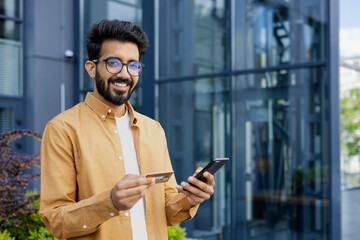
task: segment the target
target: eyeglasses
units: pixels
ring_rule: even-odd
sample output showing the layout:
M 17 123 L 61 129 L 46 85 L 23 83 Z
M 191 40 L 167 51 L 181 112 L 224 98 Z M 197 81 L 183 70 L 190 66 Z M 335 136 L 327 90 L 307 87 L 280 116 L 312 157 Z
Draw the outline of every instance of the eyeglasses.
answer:
M 122 63 L 119 59 L 115 58 L 110 58 L 106 59 L 99 59 L 91 60 L 95 63 L 101 62 L 105 62 L 107 71 L 112 74 L 116 74 L 122 71 L 124 65 L 128 66 L 127 67 L 127 71 L 130 75 L 135 76 L 139 76 L 145 66 L 145 65 L 137 61 L 132 61 L 126 64 L 127 63 Z

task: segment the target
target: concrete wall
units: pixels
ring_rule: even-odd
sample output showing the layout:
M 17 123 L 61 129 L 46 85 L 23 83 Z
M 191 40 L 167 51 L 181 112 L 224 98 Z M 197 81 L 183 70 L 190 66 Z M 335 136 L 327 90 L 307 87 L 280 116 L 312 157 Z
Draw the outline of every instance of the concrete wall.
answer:
M 70 0 L 25 0 L 24 3 L 24 19 L 23 23 L 24 31 L 24 58 L 23 62 L 24 70 L 24 92 L 25 104 L 24 108 L 25 122 L 25 128 L 32 129 L 37 132 L 43 133 L 46 123 L 58 114 L 63 110 L 72 107 L 74 102 L 73 95 L 75 70 L 74 58 L 65 58 L 65 50 L 69 49 L 75 52 L 74 19 L 74 5 L 76 1 Z M 29 153 L 37 153 L 41 150 L 39 142 L 28 139 L 25 145 L 26 147 L 25 151 Z M 39 190 L 40 184 L 40 180 L 38 180 L 29 186 L 29 189 L 37 188 Z M 41 171 L 37 168 L 32 171 Z

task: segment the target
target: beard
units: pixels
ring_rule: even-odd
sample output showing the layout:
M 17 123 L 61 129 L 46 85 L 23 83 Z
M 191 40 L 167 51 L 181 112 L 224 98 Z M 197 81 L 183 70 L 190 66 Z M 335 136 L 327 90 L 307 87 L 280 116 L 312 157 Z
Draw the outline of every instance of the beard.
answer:
M 104 99 L 113 104 L 116 106 L 119 106 L 125 103 L 129 100 L 134 89 L 133 88 L 134 83 L 133 81 L 129 79 L 114 78 L 110 78 L 106 81 L 108 82 L 107 87 L 105 87 L 105 80 L 99 76 L 101 75 L 96 70 L 95 80 L 96 86 L 98 91 L 100 95 L 104 97 Z M 124 83 L 129 85 L 130 87 L 128 91 L 123 91 L 114 89 L 112 94 L 112 92 L 110 88 L 111 83 Z

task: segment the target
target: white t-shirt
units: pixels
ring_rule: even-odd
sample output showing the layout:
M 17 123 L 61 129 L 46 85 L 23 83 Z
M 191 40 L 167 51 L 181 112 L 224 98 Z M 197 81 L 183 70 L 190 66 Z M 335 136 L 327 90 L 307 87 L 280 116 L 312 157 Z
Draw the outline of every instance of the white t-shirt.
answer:
M 123 156 L 125 168 L 125 173 L 138 174 L 139 176 L 140 172 L 138 163 L 134 144 L 133 137 L 130 125 L 130 117 L 128 113 L 128 109 L 126 108 L 125 115 L 119 118 L 116 118 L 116 122 L 122 146 Z M 130 210 L 131 223 L 132 227 L 133 240 L 148 240 L 146 225 L 145 210 L 144 197 L 138 201 Z

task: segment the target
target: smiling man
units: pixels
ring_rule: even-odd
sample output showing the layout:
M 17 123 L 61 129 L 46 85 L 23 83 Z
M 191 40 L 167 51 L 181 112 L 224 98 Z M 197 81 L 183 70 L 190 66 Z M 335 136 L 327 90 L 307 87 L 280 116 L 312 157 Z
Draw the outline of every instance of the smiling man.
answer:
M 87 39 L 88 60 L 85 64 L 86 70 L 95 83 L 94 92 L 87 94 L 85 101 L 58 115 L 47 124 L 44 132 L 41 149 L 41 190 L 40 213 L 48 229 L 59 239 L 140 239 L 167 239 L 167 225 L 174 225 L 193 218 L 199 205 L 213 194 L 214 178 L 210 173 L 205 173 L 206 182 L 202 182 L 191 176 L 187 180 L 196 187 L 184 182 L 178 185 L 173 175 L 166 183 L 155 183 L 155 178 L 143 176 L 148 173 L 172 171 L 164 132 L 159 123 L 133 110 L 129 100 L 144 67 L 140 60 L 145 53 L 149 42 L 146 35 L 139 27 L 128 22 L 115 20 L 104 20 L 92 26 Z M 197 169 L 194 174 L 201 170 Z

